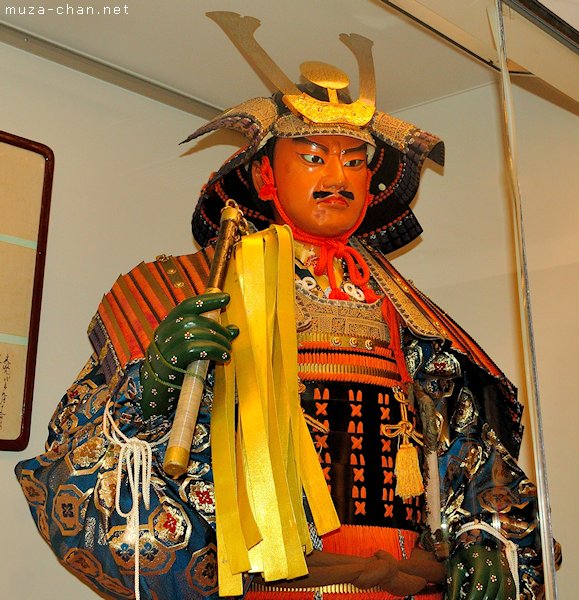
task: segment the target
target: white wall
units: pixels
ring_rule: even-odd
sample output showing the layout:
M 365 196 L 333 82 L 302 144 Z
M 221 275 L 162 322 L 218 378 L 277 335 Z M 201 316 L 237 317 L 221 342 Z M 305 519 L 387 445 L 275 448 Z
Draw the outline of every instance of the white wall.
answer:
M 24 452 L 0 454 L 0 513 L 2 537 L 0 562 L 3 598 L 56 600 L 61 598 L 90 599 L 97 597 L 59 566 L 35 529 L 12 471 L 17 460 L 41 452 L 46 435 L 46 425 L 58 400 L 90 352 L 84 331 L 101 297 L 119 273 L 160 253 L 181 253 L 190 251 L 189 221 L 194 198 L 205 178 L 231 150 L 222 146 L 184 157 L 177 143 L 200 123 L 197 119 L 0 44 L 0 106 L 3 130 L 46 143 L 55 151 L 56 165 L 30 446 Z M 420 243 L 397 259 L 395 264 L 463 324 L 518 384 L 521 380 L 507 212 L 505 207 L 500 133 L 495 88 L 491 86 L 406 111 L 402 115 L 446 139 L 448 159 L 444 172 L 428 169 L 415 209 L 425 229 Z M 577 332 L 577 237 L 572 225 L 577 224 L 577 175 L 573 165 L 571 131 L 575 127 L 575 157 L 577 153 L 576 122 L 569 113 L 520 89 L 516 95 L 521 145 L 521 168 L 538 353 L 554 525 L 557 537 L 563 542 L 567 562 L 560 575 L 561 598 L 573 598 L 572 563 L 577 561 L 577 549 L 573 547 L 573 497 L 578 489 L 577 473 L 572 447 L 577 410 L 572 393 L 572 353 L 579 350 L 571 332 Z

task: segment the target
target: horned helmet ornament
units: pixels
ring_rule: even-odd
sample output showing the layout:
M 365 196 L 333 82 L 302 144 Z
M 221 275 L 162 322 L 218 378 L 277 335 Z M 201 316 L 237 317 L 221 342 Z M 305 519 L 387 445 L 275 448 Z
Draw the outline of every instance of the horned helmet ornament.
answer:
M 234 154 L 212 175 L 202 191 L 192 220 L 193 234 L 200 246 L 208 245 L 218 232 L 221 208 L 228 197 L 234 198 L 245 212 L 247 218 L 259 229 L 268 227 L 273 217 L 269 203 L 259 199 L 254 191 L 246 168 L 260 148 L 271 138 L 317 135 L 343 135 L 360 139 L 376 148 L 369 165 L 372 175 L 370 189 L 373 199 L 362 222 L 354 236 L 384 253 L 398 249 L 416 238 L 422 230 L 409 206 L 417 191 L 422 167 L 426 157 L 443 166 L 444 160 L 444 145 L 440 139 L 409 123 L 375 109 L 375 76 L 372 55 L 372 41 L 358 34 L 341 34 L 340 39 L 356 57 L 359 70 L 359 97 L 351 102 L 344 93 L 349 84 L 349 78 L 343 71 L 331 65 L 315 61 L 304 62 L 300 67 L 301 76 L 308 82 L 302 89 L 292 82 L 257 42 L 254 35 L 260 24 L 259 19 L 230 12 L 219 11 L 207 13 L 222 29 L 255 71 L 271 83 L 278 91 L 271 97 L 254 98 L 227 110 L 191 134 L 183 144 L 212 131 L 225 128 L 240 132 L 248 139 L 248 144 Z

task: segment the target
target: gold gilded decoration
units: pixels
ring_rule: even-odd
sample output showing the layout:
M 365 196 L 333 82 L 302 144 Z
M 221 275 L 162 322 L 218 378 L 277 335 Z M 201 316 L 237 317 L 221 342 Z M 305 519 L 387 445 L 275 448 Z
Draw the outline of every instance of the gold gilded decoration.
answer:
M 52 515 L 53 520 L 59 528 L 63 536 L 73 536 L 82 531 L 83 525 L 82 512 L 88 496 L 92 493 L 92 489 L 84 493 L 76 486 L 72 484 L 68 484 L 59 487 L 53 502 Z
M 93 353 L 81 370 L 75 379 L 76 382 L 83 379 L 92 372 L 97 363 L 96 354 L 97 353 Z
M 370 121 L 375 111 L 375 106 L 364 103 L 358 100 L 352 103 L 348 104 L 335 103 L 331 101 L 327 102 L 318 100 L 304 93 L 296 96 L 284 96 L 282 101 L 290 108 L 312 123 L 324 125 L 325 124 L 341 124 L 353 126 L 362 127 Z
M 409 137 L 416 129 L 414 125 L 400 120 L 385 113 L 377 112 L 373 121 L 373 128 L 376 134 L 384 140 L 389 142 L 400 150 L 404 150 Z
M 450 397 L 452 395 L 454 388 L 454 380 L 450 379 L 436 378 L 430 378 L 421 383 L 421 385 L 426 393 L 434 400 L 438 402 L 441 399 Z
M 500 441 L 495 431 L 486 423 L 483 425 L 482 436 L 483 441 L 493 447 L 504 457 L 510 456 L 506 448 Z
M 100 351 L 98 357 L 99 362 L 103 361 L 107 355 L 109 351 L 113 349 L 110 340 L 107 339 L 103 345 L 103 346 Z M 92 329 L 94 329 L 94 325 L 92 325 L 93 321 L 91 323 L 92 327 L 88 329 L 90 334 Z
M 372 55 L 372 42 L 362 36 L 355 34 L 341 34 L 340 39 L 355 55 L 358 62 L 360 77 L 360 92 L 359 97 L 356 101 L 349 103 L 340 103 L 337 94 L 337 90 L 347 87 L 349 81 L 347 76 L 340 70 L 333 66 L 322 63 L 311 62 L 303 64 L 301 69 L 302 75 L 313 83 L 327 90 L 328 102 L 318 100 L 306 94 L 294 95 L 287 94 L 282 98 L 286 106 L 310 122 L 321 125 L 338 123 L 358 127 L 364 127 L 371 121 L 375 111 L 375 79 Z
M 346 87 L 349 81 L 346 75 L 338 69 L 327 64 L 311 62 L 302 64 L 302 74 L 316 84 L 326 88 L 328 92 L 328 102 L 318 100 L 300 91 L 256 41 L 254 35 L 261 22 L 253 17 L 243 17 L 236 13 L 223 11 L 206 13 L 218 24 L 255 70 L 263 76 L 284 94 L 283 99 L 286 106 L 312 123 L 323 124 L 342 123 L 357 127 L 363 127 L 369 123 L 375 111 L 375 89 L 373 64 L 371 50 L 372 42 L 361 36 L 353 34 L 340 36 L 341 41 L 356 55 L 360 72 L 360 99 L 348 104 L 338 102 L 336 90 Z
M 79 574 L 95 578 L 103 571 L 100 564 L 93 555 L 79 548 L 73 548 L 63 557 L 63 563 L 68 567 Z
M 47 543 L 50 543 L 50 538 L 48 520 L 46 512 L 44 507 L 38 507 L 37 510 L 37 526 L 40 533 Z
M 191 503 L 200 514 L 210 523 L 215 521 L 215 505 L 213 484 L 204 481 L 191 478 L 187 478 L 180 487 L 179 494 L 183 501 Z
M 139 550 L 140 554 L 140 567 L 141 573 L 149 575 L 160 575 L 168 573 L 174 562 L 176 557 L 173 549 L 164 547 L 148 530 L 140 538 Z
M 23 470 L 20 477 L 20 483 L 27 501 L 33 506 L 44 506 L 47 498 L 47 491 L 45 486 L 37 480 L 32 471 L 27 470 Z
M 189 462 L 187 470 L 187 477 L 182 481 L 186 482 L 192 479 L 200 479 L 209 472 L 210 466 L 206 463 L 191 459 Z
M 106 472 L 99 473 L 95 487 L 94 499 L 96 508 L 108 517 L 111 515 L 115 508 L 116 488 L 117 475 L 115 470 Z
M 328 594 L 337 595 L 342 594 L 346 597 L 361 598 L 387 597 L 385 592 L 378 586 L 361 589 L 350 583 L 341 583 L 339 584 L 332 584 L 315 587 L 306 587 L 292 588 L 292 592 L 299 594 L 310 593 L 312 598 L 318 598 L 317 594 Z M 274 598 L 273 594 L 280 594 L 280 598 L 284 598 L 284 594 L 288 588 L 272 585 L 252 583 L 250 590 L 265 593 L 270 592 Z
M 269 98 L 264 98 L 260 97 L 251 99 L 227 110 L 219 118 L 229 119 L 227 117 L 235 117 L 241 115 L 259 123 L 260 129 L 267 132 L 272 126 L 278 116 L 278 111 L 275 103 Z M 228 119 L 228 128 L 238 131 L 243 134 L 247 133 L 246 130 L 246 125 L 243 121 Z
M 426 375 L 433 377 L 446 377 L 457 378 L 461 376 L 461 369 L 460 364 L 455 356 L 448 352 L 439 352 L 432 357 L 423 367 L 423 370 Z M 464 389 L 464 393 L 469 394 L 468 390 Z
M 211 544 L 203 548 L 192 554 L 189 564 L 186 569 L 186 578 L 190 588 L 204 596 L 208 596 L 217 592 L 217 552 L 215 544 Z
M 367 128 L 362 128 L 338 122 L 333 123 L 315 124 L 305 120 L 294 114 L 292 113 L 280 116 L 275 123 L 272 130 L 273 137 L 299 137 L 311 135 L 343 135 L 359 139 L 373 146 L 375 145 L 375 141 Z
M 537 489 L 535 484 L 531 480 L 524 478 L 519 484 L 517 488 L 518 493 L 522 496 L 537 496 Z
M 122 573 L 131 574 L 134 570 L 134 562 L 135 546 L 132 542 L 128 544 L 125 540 L 125 526 L 117 526 L 110 529 L 107 535 L 108 544 L 113 558 L 119 567 Z M 140 545 L 144 527 L 142 524 L 139 528 L 139 545 Z
M 110 389 L 115 389 L 117 386 L 123 373 L 122 370 L 118 370 L 112 377 L 109 382 Z
M 461 522 L 463 522 L 472 515 L 467 510 L 463 508 L 464 496 L 464 492 L 458 492 L 449 496 L 450 501 L 446 504 L 447 523 L 449 528 L 454 527 L 458 528 Z
M 192 452 L 200 452 L 209 447 L 210 441 L 209 434 L 206 426 L 202 424 L 198 423 L 195 428 L 194 434 L 192 442 Z
M 385 346 L 389 345 L 390 336 L 381 314 L 381 303 L 368 304 L 330 300 L 325 298 L 321 298 L 299 285 L 296 285 L 296 301 L 303 319 L 310 323 L 307 332 L 299 332 L 298 342 L 306 340 L 314 340 L 317 333 L 320 337 L 318 339 L 334 338 L 342 344 L 348 346 L 351 337 L 369 341 L 376 346 L 380 345 Z
M 81 448 L 89 440 L 101 433 L 100 423 L 98 418 L 96 423 L 92 421 L 80 426 L 74 431 L 74 435 L 71 435 L 69 451 L 70 453 L 74 452 L 77 448 Z M 69 459 L 69 466 L 72 464 Z
M 66 455 L 66 461 L 71 471 L 77 475 L 94 473 L 99 468 L 106 452 L 106 442 L 101 436 L 95 436 L 90 438 L 85 442 Z
M 496 486 L 482 491 L 478 496 L 478 501 L 482 508 L 494 513 L 506 513 L 510 511 L 513 506 L 520 507 L 527 503 L 520 503 L 520 498 L 518 498 L 512 490 L 505 486 Z
M 68 403 L 64 408 L 61 414 L 58 415 L 57 420 L 58 425 L 65 431 L 72 432 L 76 430 L 78 426 L 78 417 L 77 413 L 79 404 L 86 400 L 91 398 L 97 387 L 93 382 L 78 384 L 71 387 L 67 392 Z
M 102 468 L 108 470 L 113 469 L 117 467 L 120 450 L 119 446 L 111 444 L 108 448 L 102 463 Z
M 464 461 L 464 469 L 468 474 L 470 478 L 474 477 L 479 468 L 482 463 L 483 457 L 483 452 L 481 447 L 478 444 L 474 443 L 470 445 Z M 465 448 L 468 447 L 465 443 Z
M 67 453 L 68 449 L 65 444 L 59 444 L 58 440 L 53 440 L 53 441 L 44 454 L 38 456 L 37 459 L 40 465 L 47 466 L 57 462 L 61 457 Z
M 301 286 L 296 282 L 296 303 L 303 319 L 307 321 L 309 327 L 303 331 L 298 330 L 298 366 L 300 378 L 304 380 L 315 379 L 327 381 L 344 381 L 389 386 L 399 385 L 400 378 L 392 352 L 388 346 L 390 339 L 389 331 L 382 317 L 380 303 L 367 304 L 329 300 L 319 296 Z
M 152 532 L 155 539 L 166 547 L 174 551 L 186 547 L 188 543 L 191 532 L 191 523 L 182 506 L 164 497 L 162 504 L 153 512 L 149 518 L 149 530 Z
M 88 386 L 80 386 L 83 388 L 82 405 L 82 414 L 88 419 L 90 419 L 100 411 L 102 407 L 106 404 L 110 394 L 110 390 L 108 386 L 102 385 L 98 388 L 95 386 L 86 385 Z
M 299 349 L 304 348 L 322 350 L 331 346 L 344 347 L 347 351 L 348 347 L 355 348 L 363 352 L 369 353 L 374 352 L 378 355 L 394 359 L 394 355 L 387 342 L 377 339 L 366 339 L 362 337 L 354 336 L 343 336 L 335 335 L 329 338 L 327 333 L 308 330 L 304 332 L 298 331 L 299 337 Z
M 520 518 L 513 517 L 502 513 L 499 517 L 501 525 L 501 530 L 508 539 L 523 539 L 537 527 L 537 522 L 532 522 L 530 523 Z
M 155 529 L 159 538 L 160 539 L 167 542 L 173 542 L 180 539 L 184 535 L 185 530 L 180 518 L 171 511 L 167 511 L 162 509 L 162 513 L 157 518 L 155 522 Z
M 509 467 L 509 466 L 502 457 L 498 455 L 492 465 L 492 474 L 493 482 L 503 485 L 506 485 L 512 482 L 516 476 Z M 524 495 L 531 490 L 523 488 L 524 486 L 519 485 L 517 490 L 519 494 Z
M 369 39 L 356 33 L 346 34 L 342 33 L 339 37 L 342 42 L 350 49 L 357 59 L 359 71 L 359 96 L 358 100 L 362 103 L 374 106 L 376 102 L 376 82 L 374 67 L 374 63 L 372 53 L 373 42 Z
M 95 580 L 99 584 L 116 598 L 125 598 L 129 599 L 134 597 L 134 591 L 127 588 L 119 581 L 103 573 L 102 566 L 94 557 L 94 556 L 85 550 L 77 548 L 72 548 L 64 557 L 62 561 L 64 565 L 76 574 L 81 579 L 86 581 L 92 587 L 91 579 Z
M 457 431 L 462 432 L 467 429 L 475 423 L 478 417 L 478 411 L 472 393 L 467 388 L 462 388 L 457 399 L 457 407 L 452 417 L 451 422 L 452 425 Z
M 333 90 L 344 89 L 349 85 L 349 78 L 343 71 L 332 65 L 318 61 L 305 61 L 300 66 L 300 72 L 306 79 L 319 86 Z M 330 102 L 338 102 L 337 98 L 335 98 Z
M 242 16 L 237 13 L 226 11 L 213 11 L 205 14 L 211 19 L 217 23 L 254 69 L 260 73 L 278 89 L 285 94 L 294 94 L 299 93 L 297 86 L 292 82 L 257 42 L 254 35 L 261 23 L 257 18 L 249 16 Z
M 420 337 L 425 337 L 429 339 L 445 339 L 445 330 L 431 321 L 412 300 L 405 292 L 409 289 L 402 280 L 398 280 L 380 267 L 374 258 L 361 243 L 352 237 L 351 243 L 363 256 L 367 263 L 373 278 L 390 300 L 408 327 Z

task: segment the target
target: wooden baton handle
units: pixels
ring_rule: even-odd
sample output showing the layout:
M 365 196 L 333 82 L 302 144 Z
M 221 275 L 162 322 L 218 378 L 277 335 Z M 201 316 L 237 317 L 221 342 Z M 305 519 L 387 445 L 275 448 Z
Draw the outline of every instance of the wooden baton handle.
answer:
M 163 467 L 166 473 L 173 478 L 177 478 L 186 472 L 188 466 L 191 446 L 209 364 L 209 360 L 198 360 L 189 364 L 186 370 L 165 456 Z M 205 293 L 217 293 L 221 291 L 225 277 L 229 256 L 231 249 L 237 238 L 239 226 L 241 219 L 241 210 L 229 200 L 221 215 L 220 229 L 216 244 L 214 257 L 211 267 Z M 215 310 L 203 314 L 208 318 L 220 322 L 220 310 Z

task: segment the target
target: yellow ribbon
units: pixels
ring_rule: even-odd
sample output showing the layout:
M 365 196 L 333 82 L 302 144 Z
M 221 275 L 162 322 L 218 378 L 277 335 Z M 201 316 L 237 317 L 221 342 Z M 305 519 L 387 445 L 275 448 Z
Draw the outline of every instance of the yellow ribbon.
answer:
M 307 574 L 305 556 L 312 548 L 302 501 L 305 492 L 318 532 L 323 534 L 338 528 L 339 522 L 299 403 L 293 259 L 293 246 L 290 229 L 285 226 L 272 226 L 268 230 L 243 237 L 234 250 L 224 288 L 232 296 L 222 321 L 239 325 L 240 334 L 233 344 L 233 361 L 216 369 L 216 382 L 212 419 L 212 450 L 215 484 L 219 587 L 219 595 L 240 595 L 242 591 L 242 574 L 247 571 L 260 572 L 266 581 L 296 578 Z

